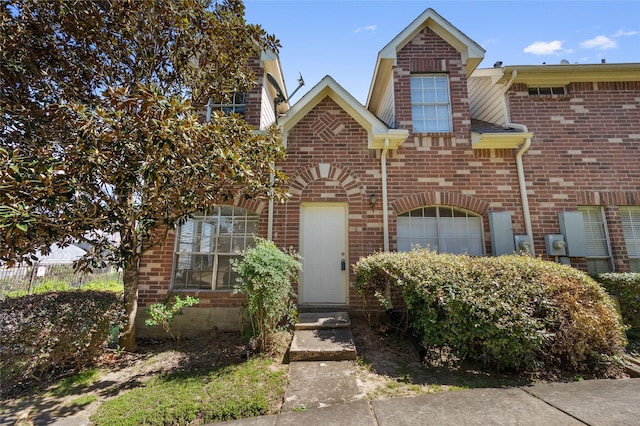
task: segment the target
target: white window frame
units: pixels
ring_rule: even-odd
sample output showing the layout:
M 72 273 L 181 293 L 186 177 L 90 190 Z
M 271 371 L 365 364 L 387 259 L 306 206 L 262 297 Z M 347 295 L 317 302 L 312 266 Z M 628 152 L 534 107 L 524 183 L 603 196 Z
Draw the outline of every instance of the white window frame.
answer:
M 236 206 L 217 206 L 209 212 L 197 214 L 187 220 L 176 229 L 172 272 L 171 287 L 175 290 L 207 290 L 230 291 L 234 289 L 237 274 L 231 270 L 229 260 L 240 257 L 240 251 L 252 246 L 258 230 L 259 216 L 247 210 Z M 203 263 L 209 266 L 202 268 Z
M 424 248 L 428 247 L 439 253 L 464 253 L 481 256 L 485 254 L 484 224 L 482 216 L 467 210 L 449 206 L 432 205 L 418 208 L 399 214 L 396 219 L 397 223 L 396 231 L 398 251 L 407 251 L 417 246 Z M 451 247 L 460 247 L 456 242 L 466 241 L 466 247 L 478 247 L 480 249 L 472 252 L 461 250 L 446 250 Z M 408 217 L 409 232 L 407 236 L 400 236 L 400 224 Z M 466 228 L 465 232 L 457 234 L 456 232 L 463 223 Z M 472 231 L 477 232 L 477 236 L 472 235 Z M 454 235 L 450 234 L 453 229 Z
M 603 206 L 579 206 L 578 211 L 582 212 L 585 228 L 585 235 L 587 242 L 587 255 L 586 257 L 588 273 L 593 274 L 608 272 L 613 272 L 614 270 L 611 254 L 611 247 L 606 218 Z M 594 238 L 596 233 L 598 238 Z M 606 264 L 602 263 L 606 260 Z
M 631 272 L 640 272 L 640 206 L 619 206 L 619 210 L 628 258 Z
M 246 109 L 246 92 L 234 92 L 231 96 L 229 103 L 209 103 L 208 107 L 207 122 L 210 118 L 211 111 L 222 111 L 226 114 L 236 113 L 242 116 L 244 116 Z
M 449 133 L 453 132 L 451 99 L 450 94 L 450 83 L 448 74 L 413 74 L 410 81 L 411 103 L 413 133 Z

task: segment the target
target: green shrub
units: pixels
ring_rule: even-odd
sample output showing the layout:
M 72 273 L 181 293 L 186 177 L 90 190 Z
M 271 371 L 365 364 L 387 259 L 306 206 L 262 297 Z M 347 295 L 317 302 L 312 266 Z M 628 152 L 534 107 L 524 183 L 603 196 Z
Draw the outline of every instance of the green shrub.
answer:
M 170 325 L 175 316 L 184 314 L 182 310 L 185 307 L 189 307 L 199 303 L 199 299 L 191 296 L 187 296 L 183 299 L 179 295 L 175 295 L 172 303 L 168 297 L 161 303 L 155 303 L 149 306 L 146 311 L 151 317 L 145 320 L 146 326 L 161 326 L 166 333 L 174 340 L 176 340 L 176 338 L 171 331 Z
M 239 275 L 236 291 L 245 294 L 248 299 L 248 309 L 254 333 L 258 339 L 258 349 L 263 350 L 269 349 L 276 331 L 283 321 L 292 324 L 295 320 L 297 314 L 294 302 L 295 296 L 291 283 L 297 281 L 297 273 L 301 268 L 301 264 L 296 259 L 297 255 L 293 253 L 285 253 L 277 248 L 273 242 L 256 237 L 255 247 L 247 249 L 242 253 L 242 260 L 234 262 L 233 268 Z
M 601 283 L 609 294 L 618 298 L 622 317 L 625 324 L 628 328 L 640 329 L 640 273 L 606 273 L 595 276 L 596 280 Z
M 123 318 L 123 306 L 121 296 L 111 292 L 83 291 L 63 292 L 38 294 L 0 301 L 1 353 L 0 379 L 3 385 L 3 396 L 16 395 L 23 391 L 37 386 L 47 380 L 92 366 L 110 339 L 110 329 L 115 325 L 119 325 Z
M 381 295 L 388 283 L 401 289 L 404 302 L 410 314 L 411 326 L 427 345 L 438 348 L 450 347 L 458 356 L 468 358 L 493 368 L 514 370 L 559 369 L 591 372 L 601 374 L 614 373 L 623 342 L 622 330 L 611 300 L 597 283 L 583 273 L 573 268 L 524 256 L 472 257 L 463 255 L 439 254 L 425 250 L 417 250 L 406 253 L 381 253 L 360 260 L 356 266 L 356 287 L 362 295 Z

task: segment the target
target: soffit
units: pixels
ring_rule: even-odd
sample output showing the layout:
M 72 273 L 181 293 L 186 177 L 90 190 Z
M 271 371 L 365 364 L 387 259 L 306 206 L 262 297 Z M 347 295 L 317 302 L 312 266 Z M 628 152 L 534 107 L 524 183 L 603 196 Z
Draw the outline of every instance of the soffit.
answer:
M 503 68 L 504 74 L 498 83 L 507 83 L 511 78 L 515 70 L 516 76 L 512 83 L 523 83 L 528 85 L 545 86 L 563 86 L 575 82 L 602 82 L 625 81 L 640 81 L 640 63 L 628 63 L 624 64 L 571 64 L 549 65 L 508 66 Z

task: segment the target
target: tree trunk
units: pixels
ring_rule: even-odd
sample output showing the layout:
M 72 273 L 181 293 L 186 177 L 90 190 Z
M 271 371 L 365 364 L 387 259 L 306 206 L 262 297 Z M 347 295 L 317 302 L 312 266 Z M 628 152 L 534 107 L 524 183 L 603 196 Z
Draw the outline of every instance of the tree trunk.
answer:
M 124 303 L 126 319 L 126 323 L 120 335 L 119 342 L 120 347 L 127 351 L 136 351 L 136 343 L 135 320 L 137 312 L 138 288 L 138 256 L 134 256 L 126 265 L 123 272 L 124 298 Z

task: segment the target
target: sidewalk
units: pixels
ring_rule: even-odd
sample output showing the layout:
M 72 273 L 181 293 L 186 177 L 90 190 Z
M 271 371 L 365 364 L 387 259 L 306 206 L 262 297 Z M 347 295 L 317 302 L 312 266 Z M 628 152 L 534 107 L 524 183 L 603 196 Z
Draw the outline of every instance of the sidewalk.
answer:
M 495 389 L 490 388 L 438 393 L 413 397 L 369 401 L 361 400 L 331 405 L 327 407 L 282 413 L 277 415 L 245 419 L 221 424 L 241 426 L 311 425 L 346 425 L 350 426 L 367 425 L 552 425 L 640 425 L 640 379 L 619 379 L 615 380 L 591 380 L 579 382 L 539 384 L 518 388 Z

